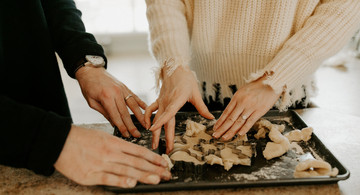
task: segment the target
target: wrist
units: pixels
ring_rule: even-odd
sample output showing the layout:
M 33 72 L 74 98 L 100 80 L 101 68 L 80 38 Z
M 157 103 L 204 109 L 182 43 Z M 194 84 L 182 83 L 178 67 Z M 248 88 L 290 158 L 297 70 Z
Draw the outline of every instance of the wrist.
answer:
M 105 63 L 104 59 L 101 56 L 87 55 L 86 56 L 79 60 L 77 64 L 76 62 L 76 69 L 74 71 L 75 76 L 77 72 L 84 67 L 89 67 L 98 68 L 105 67 Z

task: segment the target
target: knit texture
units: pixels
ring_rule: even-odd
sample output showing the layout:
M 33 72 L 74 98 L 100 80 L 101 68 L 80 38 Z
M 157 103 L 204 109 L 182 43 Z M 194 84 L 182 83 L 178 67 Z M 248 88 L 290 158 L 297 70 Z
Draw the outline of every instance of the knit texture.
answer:
M 215 96 L 213 86 L 219 84 L 221 88 L 220 99 L 233 96 L 232 86 L 239 88 L 243 85 L 267 74 L 267 79 L 263 82 L 272 87 L 277 94 L 283 93 L 276 106 L 282 111 L 306 97 L 305 105 L 316 89 L 313 80 L 313 74 L 320 65 L 322 61 L 333 55 L 344 46 L 359 27 L 360 21 L 360 0 L 278 0 L 274 1 L 264 0 L 197 0 L 147 0 L 147 14 L 150 30 L 150 43 L 152 53 L 161 66 L 171 66 L 172 73 L 179 65 L 188 66 L 195 72 L 200 83 L 206 83 L 205 90 L 201 90 L 204 97 Z

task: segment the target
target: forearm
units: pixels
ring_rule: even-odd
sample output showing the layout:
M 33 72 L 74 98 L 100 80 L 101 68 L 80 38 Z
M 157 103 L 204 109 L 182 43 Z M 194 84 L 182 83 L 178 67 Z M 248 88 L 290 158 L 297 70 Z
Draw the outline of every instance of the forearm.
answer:
M 322 61 L 339 51 L 348 41 L 359 26 L 360 16 L 360 2 L 356 0 L 349 1 L 345 0 L 329 0 L 323 2 L 317 6 L 313 15 L 308 18 L 303 27 L 293 34 L 293 35 L 289 40 L 285 42 L 283 47 L 269 64 L 262 70 L 252 77 L 252 79 L 256 79 L 261 76 L 266 72 L 271 76 L 267 79 L 266 83 L 273 87 L 277 93 L 281 92 L 284 88 L 291 90 L 305 81 L 309 76 L 315 72 L 317 68 L 321 65 Z
M 190 42 L 188 24 L 185 11 L 185 5 L 183 1 L 179 0 L 147 0 L 147 16 L 149 23 L 150 33 L 151 49 L 154 56 L 160 65 L 160 69 L 158 75 L 160 80 L 162 79 L 163 67 L 167 70 L 165 73 L 171 75 L 179 65 L 188 65 L 190 61 Z
M 41 109 L 28 105 L 18 103 L 9 98 L 0 95 L 0 120 L 2 127 L 1 126 L 0 147 L 0 163 L 6 165 L 10 166 L 27 168 L 39 174 L 50 175 L 54 170 L 53 165 L 57 159 L 61 151 L 64 144 L 71 125 L 71 118 L 63 117 L 51 112 L 47 112 Z

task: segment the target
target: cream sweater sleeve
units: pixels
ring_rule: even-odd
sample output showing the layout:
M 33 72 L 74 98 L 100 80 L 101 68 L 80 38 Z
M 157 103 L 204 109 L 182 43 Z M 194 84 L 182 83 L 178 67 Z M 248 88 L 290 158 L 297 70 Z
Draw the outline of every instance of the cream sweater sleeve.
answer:
M 147 17 L 149 22 L 151 49 L 154 56 L 160 65 L 160 67 L 157 75 L 157 85 L 159 85 L 159 79 L 161 79 L 161 69 L 165 66 L 169 66 L 169 71 L 166 73 L 169 75 L 180 65 L 188 66 L 190 59 L 190 42 L 188 26 L 186 17 L 184 0 L 146 0 L 147 8 Z
M 312 15 L 296 33 L 288 40 L 270 63 L 263 69 L 251 75 L 249 81 L 255 80 L 267 73 L 271 75 L 265 82 L 271 86 L 277 93 L 281 93 L 285 89 L 285 95 L 290 90 L 300 85 L 318 68 L 323 60 L 333 55 L 343 47 L 355 32 L 360 23 L 360 0 L 323 0 L 317 7 Z

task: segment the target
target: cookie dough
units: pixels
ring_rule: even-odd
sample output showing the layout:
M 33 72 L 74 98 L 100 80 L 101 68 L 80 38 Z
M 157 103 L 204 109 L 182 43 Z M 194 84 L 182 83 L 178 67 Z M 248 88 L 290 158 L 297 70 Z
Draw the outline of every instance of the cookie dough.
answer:
M 339 169 L 335 168 L 332 169 L 330 164 L 322 160 L 310 159 L 307 160 L 302 162 L 301 162 L 296 166 L 294 174 L 294 177 L 297 178 L 311 177 L 318 176 L 331 176 L 333 177 L 337 175 L 338 174 L 338 170 Z
M 314 129 L 310 127 L 306 127 L 301 130 L 294 130 L 284 135 L 288 138 L 288 140 L 291 142 L 296 141 L 294 142 L 302 141 L 306 141 L 310 140 L 313 130 Z
M 279 128 L 275 126 L 271 130 L 270 128 L 269 137 L 273 142 L 268 142 L 263 152 L 263 156 L 268 160 L 272 159 L 273 158 L 281 156 L 286 153 L 289 149 L 290 147 L 290 143 L 288 139 L 281 133 Z
M 223 142 L 218 140 L 214 140 L 211 135 L 209 135 L 204 125 L 187 119 L 186 124 L 186 132 L 181 136 L 176 136 L 175 139 L 174 150 L 169 154 L 172 161 L 181 161 L 194 163 L 196 165 L 202 164 L 206 163 L 211 165 L 216 164 L 224 166 L 225 170 L 231 169 L 233 165 L 243 165 L 250 166 L 252 154 L 254 153 L 253 148 L 248 142 L 248 139 L 246 135 L 242 136 L 237 136 L 231 141 L 227 142 Z
M 174 166 L 169 157 L 167 154 L 162 154 L 162 159 L 163 157 L 168 164 L 168 167 L 167 167 L 169 171 L 171 170 L 173 166 Z

